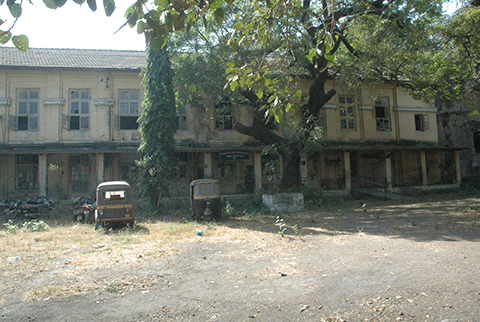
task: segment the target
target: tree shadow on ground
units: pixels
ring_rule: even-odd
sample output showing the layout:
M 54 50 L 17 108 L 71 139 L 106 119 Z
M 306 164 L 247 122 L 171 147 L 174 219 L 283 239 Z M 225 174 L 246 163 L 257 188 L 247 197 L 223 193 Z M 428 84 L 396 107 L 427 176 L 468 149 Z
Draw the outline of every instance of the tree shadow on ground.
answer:
M 405 238 L 420 241 L 454 241 L 459 240 L 480 241 L 480 198 L 465 198 L 449 199 L 438 196 L 433 200 L 412 200 L 400 202 L 385 201 L 372 199 L 366 201 L 358 200 L 351 200 L 326 204 L 323 208 L 293 212 L 278 212 L 262 216 L 228 218 L 217 223 L 231 228 L 256 230 L 268 233 L 283 233 L 283 235 L 336 235 L 362 233 L 370 235 L 389 236 L 396 238 Z

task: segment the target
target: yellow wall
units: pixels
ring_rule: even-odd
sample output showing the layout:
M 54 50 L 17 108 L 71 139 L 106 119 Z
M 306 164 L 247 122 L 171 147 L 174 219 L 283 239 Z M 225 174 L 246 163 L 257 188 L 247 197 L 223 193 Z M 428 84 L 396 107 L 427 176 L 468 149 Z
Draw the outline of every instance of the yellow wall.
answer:
M 17 143 L 72 142 L 88 142 L 117 140 L 122 141 L 140 141 L 140 136 L 136 130 L 124 130 L 120 131 L 113 128 L 114 118 L 119 115 L 119 91 L 122 89 L 139 91 L 139 114 L 141 113 L 144 89 L 141 84 L 141 80 L 136 72 L 67 71 L 25 70 L 1 70 L 0 75 L 0 98 L 9 98 L 11 102 L 10 106 L 0 105 L 0 138 L 2 144 Z M 39 89 L 39 97 L 38 130 L 28 131 L 17 131 L 13 129 L 4 130 L 8 127 L 8 117 L 16 117 L 18 108 L 17 99 L 17 89 Z M 90 90 L 91 97 L 90 104 L 90 125 L 88 130 L 70 130 L 65 126 L 70 115 L 69 92 L 75 89 L 79 90 L 86 89 Z M 109 106 L 108 100 L 113 100 L 113 105 Z

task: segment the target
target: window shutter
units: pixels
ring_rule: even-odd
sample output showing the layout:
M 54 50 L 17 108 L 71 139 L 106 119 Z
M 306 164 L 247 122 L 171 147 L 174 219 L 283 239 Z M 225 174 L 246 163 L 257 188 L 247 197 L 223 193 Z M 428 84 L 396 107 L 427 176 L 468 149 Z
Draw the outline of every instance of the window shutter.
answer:
M 8 129 L 11 130 L 17 130 L 16 125 L 17 127 L 17 121 L 16 123 L 17 119 L 16 116 L 14 116 L 10 115 L 8 119 Z
M 118 115 L 114 115 L 113 118 L 113 129 L 118 129 L 116 130 L 120 129 L 120 116 Z
M 62 115 L 62 129 L 66 129 L 68 130 L 70 129 L 69 122 L 69 116 L 67 115 Z
M 423 117 L 423 129 L 424 131 L 429 130 L 429 121 L 428 116 L 429 115 L 425 114 L 421 117 Z

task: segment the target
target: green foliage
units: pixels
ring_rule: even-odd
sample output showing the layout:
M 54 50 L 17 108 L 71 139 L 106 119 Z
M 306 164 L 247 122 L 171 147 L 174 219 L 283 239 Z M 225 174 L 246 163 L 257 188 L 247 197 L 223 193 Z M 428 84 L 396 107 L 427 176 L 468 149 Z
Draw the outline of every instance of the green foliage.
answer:
M 300 190 L 301 193 L 303 193 L 304 199 L 304 205 L 306 209 L 317 209 L 323 206 L 323 192 L 322 190 L 314 189 L 304 186 L 302 186 Z
M 243 216 L 250 217 L 261 216 L 270 214 L 270 209 L 263 204 L 262 196 L 262 192 L 258 192 L 248 198 L 236 201 L 227 201 L 225 205 L 224 214 L 228 217 Z
M 23 223 L 23 230 L 34 231 L 44 231 L 49 229 L 49 225 L 42 220 L 39 220 L 36 219 L 26 222 Z
M 287 229 L 286 225 L 283 219 L 279 216 L 277 216 L 276 219 L 276 223 L 278 226 L 278 232 L 283 238 L 285 233 L 285 232 Z
M 142 137 L 142 141 L 139 150 L 143 155 L 141 160 L 137 163 L 141 170 L 141 174 L 146 191 L 152 203 L 158 205 L 160 197 L 168 195 L 168 191 L 167 182 L 171 175 L 172 169 L 174 149 L 174 137 L 176 130 L 176 118 L 175 99 L 172 80 L 173 74 L 168 56 L 165 50 L 161 49 L 157 51 L 150 48 L 147 53 L 147 67 L 144 78 L 145 92 L 144 110 L 139 120 L 139 130 Z
M 18 231 L 19 229 L 18 225 L 14 224 L 12 220 L 10 219 L 9 218 L 8 222 L 3 224 L 8 232 L 10 233 L 14 233 Z
M 225 208 L 224 213 L 226 217 L 232 217 L 234 214 L 234 209 L 232 205 L 229 201 L 226 201 L 225 206 Z
M 116 294 L 114 293 L 119 293 L 123 292 L 123 288 L 121 283 L 119 282 L 111 282 L 105 287 L 105 291 L 106 291 L 109 293 Z

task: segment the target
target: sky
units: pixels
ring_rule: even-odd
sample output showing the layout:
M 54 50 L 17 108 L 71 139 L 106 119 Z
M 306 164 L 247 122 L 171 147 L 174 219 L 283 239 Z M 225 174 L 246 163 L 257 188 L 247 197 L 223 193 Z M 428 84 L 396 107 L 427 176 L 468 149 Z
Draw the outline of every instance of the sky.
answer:
M 79 5 L 70 0 L 62 7 L 55 10 L 46 8 L 41 0 L 33 0 L 34 6 L 28 1 L 23 1 L 23 13 L 12 31 L 13 35 L 25 34 L 29 39 L 29 48 L 68 48 L 91 49 L 138 50 L 145 50 L 145 39 L 143 34 L 138 35 L 135 28 L 131 29 L 127 24 L 118 33 L 114 34 L 126 21 L 124 14 L 129 6 L 135 0 L 116 0 L 116 10 L 110 17 L 106 17 L 101 0 L 97 0 L 97 10 L 93 13 L 86 3 Z M 0 17 L 5 20 L 12 18 L 5 4 L 0 7 Z M 10 41 L 7 46 L 14 46 Z
M 118 33 L 114 34 L 117 29 L 125 23 L 124 13 L 128 7 L 135 0 L 116 0 L 117 7 L 111 17 L 106 17 L 101 0 L 97 0 L 98 9 L 93 13 L 86 3 L 79 5 L 70 0 L 62 7 L 56 10 L 46 8 L 41 0 L 33 0 L 36 6 L 27 1 L 23 1 L 23 12 L 13 31 L 14 35 L 24 34 L 28 36 L 30 48 L 67 48 L 90 49 L 137 50 L 145 50 L 144 34 L 136 34 L 136 29 L 131 29 L 128 25 L 122 28 Z M 0 7 L 0 17 L 4 19 L 13 19 L 10 14 L 5 4 Z M 454 0 L 444 9 L 450 14 L 457 10 Z M 7 46 L 13 46 L 11 42 Z

